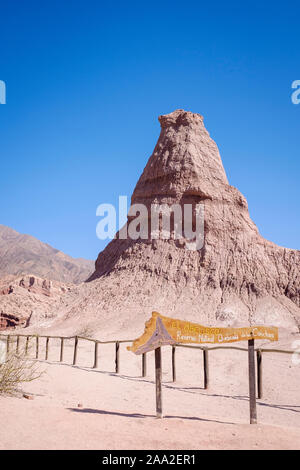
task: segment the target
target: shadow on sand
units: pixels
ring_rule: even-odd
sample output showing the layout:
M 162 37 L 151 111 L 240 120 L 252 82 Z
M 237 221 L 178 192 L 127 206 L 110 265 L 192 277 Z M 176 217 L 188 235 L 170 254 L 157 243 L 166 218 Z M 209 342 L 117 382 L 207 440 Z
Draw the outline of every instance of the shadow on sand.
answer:
M 125 417 L 126 418 L 137 418 L 141 419 L 148 418 L 156 418 L 156 416 L 152 414 L 130 413 L 126 413 L 110 411 L 96 409 L 86 408 L 68 408 L 68 410 L 77 413 L 85 413 L 105 415 Z M 196 421 L 209 422 L 221 424 L 232 425 L 237 424 L 235 423 L 208 419 L 196 417 L 180 416 L 164 415 L 163 418 L 166 419 L 170 419 L 189 420 Z
M 161 386 L 165 389 L 191 394 L 201 395 L 209 397 L 215 397 L 233 400 L 249 401 L 249 397 L 245 395 L 231 395 L 211 393 L 210 391 L 204 389 L 204 387 L 182 387 L 172 383 L 174 382 L 164 382 Z M 98 369 L 91 369 L 87 367 L 62 363 L 54 363 L 57 364 L 78 369 L 83 370 L 89 373 L 94 373 L 111 376 L 123 380 L 142 382 L 149 384 L 155 384 L 154 380 L 149 379 L 138 376 L 129 376 L 108 371 L 102 371 Z M 300 406 L 291 404 L 280 404 L 268 403 L 257 399 L 257 407 L 265 407 L 287 411 L 294 413 L 300 413 Z M 198 419 L 204 422 L 204 419 L 199 418 L 179 417 L 165 416 L 165 418 L 192 419 Z M 137 417 L 154 417 L 150 415 L 148 416 L 134 416 Z M 53 363 L 47 362 L 48 364 L 53 365 Z M 80 411 L 82 410 L 75 409 L 75 411 Z M 223 423 L 226 424 L 233 424 L 231 423 Z M 103 412 L 104 415 L 107 412 Z

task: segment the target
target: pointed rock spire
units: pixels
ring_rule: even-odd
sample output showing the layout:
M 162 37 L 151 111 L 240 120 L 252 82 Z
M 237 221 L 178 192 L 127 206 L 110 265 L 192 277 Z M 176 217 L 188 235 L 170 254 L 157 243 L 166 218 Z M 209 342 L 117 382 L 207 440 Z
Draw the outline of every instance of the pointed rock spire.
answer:
M 88 283 L 78 289 L 77 297 L 65 305 L 67 319 L 77 315 L 93 318 L 101 327 L 110 329 L 110 335 L 123 329 L 139 332 L 144 322 L 154 309 L 163 314 L 209 325 L 237 326 L 256 323 L 287 327 L 298 330 L 300 325 L 300 252 L 279 247 L 261 237 L 248 212 L 247 201 L 239 191 L 228 183 L 217 146 L 206 131 L 201 115 L 180 110 L 159 117 L 161 128 L 160 137 L 132 195 L 132 204 L 144 204 L 148 209 L 153 204 L 204 204 L 204 243 L 202 249 L 190 252 L 184 240 L 165 239 L 120 239 L 116 237 L 98 256 L 95 272 Z

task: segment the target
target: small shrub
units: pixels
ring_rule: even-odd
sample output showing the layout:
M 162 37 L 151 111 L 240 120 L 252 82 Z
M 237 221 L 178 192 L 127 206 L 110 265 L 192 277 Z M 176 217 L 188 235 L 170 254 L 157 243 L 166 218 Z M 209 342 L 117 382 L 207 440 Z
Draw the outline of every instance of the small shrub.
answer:
M 34 380 L 38 379 L 43 374 L 38 369 L 39 366 L 36 362 L 29 360 L 23 356 L 14 354 L 9 354 L 3 364 L 0 364 L 0 394 L 5 395 L 14 395 L 18 391 L 20 386 L 24 383 L 32 382 Z
M 86 326 L 76 332 L 76 336 L 79 336 L 87 338 L 92 338 L 94 332 L 92 327 L 90 326 Z

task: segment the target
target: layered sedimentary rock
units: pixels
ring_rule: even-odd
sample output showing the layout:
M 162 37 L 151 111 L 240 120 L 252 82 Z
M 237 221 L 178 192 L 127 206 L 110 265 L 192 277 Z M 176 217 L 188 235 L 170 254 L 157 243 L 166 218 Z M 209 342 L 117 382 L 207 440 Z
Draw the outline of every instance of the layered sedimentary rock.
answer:
M 56 281 L 50 281 L 47 279 L 42 279 L 28 275 L 17 278 L 9 276 L 0 279 L 0 330 L 17 327 L 25 327 L 29 325 L 33 311 L 36 315 L 40 315 L 45 318 L 51 318 L 54 316 L 53 309 L 53 303 L 71 289 L 71 285 L 62 284 Z
M 0 331 L 9 329 L 13 329 L 17 327 L 26 327 L 28 323 L 26 318 L 23 318 L 12 314 L 8 314 L 1 312 L 0 313 Z
M 98 257 L 95 271 L 88 283 L 64 296 L 59 307 L 62 324 L 72 326 L 75 317 L 113 335 L 125 331 L 140 332 L 145 319 L 150 316 L 151 310 L 157 310 L 163 314 L 200 322 L 209 325 L 246 325 L 253 322 L 297 329 L 300 323 L 300 251 L 279 247 L 263 238 L 250 218 L 245 197 L 228 183 L 217 146 L 205 129 L 202 115 L 178 110 L 160 117 L 161 133 L 156 146 L 137 184 L 132 197 L 132 204 L 144 204 L 149 210 L 153 204 L 178 204 L 183 208 L 185 204 L 202 205 L 204 209 L 204 243 L 202 249 L 191 251 L 188 247 L 189 240 L 184 237 L 180 239 L 140 239 L 136 240 L 115 238 Z M 127 225 L 132 221 L 130 216 Z

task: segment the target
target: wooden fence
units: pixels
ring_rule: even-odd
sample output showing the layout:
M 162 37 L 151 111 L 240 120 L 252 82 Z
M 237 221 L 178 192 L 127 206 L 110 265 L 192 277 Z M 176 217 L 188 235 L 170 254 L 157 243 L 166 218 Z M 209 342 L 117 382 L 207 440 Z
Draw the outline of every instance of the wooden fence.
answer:
M 203 355 L 203 367 L 204 389 L 209 389 L 209 356 L 212 351 L 222 349 L 243 351 L 248 353 L 249 387 L 250 423 L 255 425 L 257 421 L 256 404 L 256 397 L 260 400 L 263 396 L 263 354 L 269 353 L 290 354 L 294 354 L 294 351 L 281 350 L 277 349 L 254 348 L 254 340 L 248 340 L 248 348 L 244 348 L 233 346 L 223 346 L 207 347 L 184 344 L 180 344 L 172 345 L 172 380 L 176 383 L 176 348 L 187 348 L 195 350 L 201 350 Z M 55 339 L 60 341 L 60 349 L 59 362 L 64 362 L 64 346 L 66 340 L 74 340 L 73 356 L 72 365 L 77 365 L 78 347 L 79 341 L 88 341 L 94 343 L 94 360 L 92 368 L 95 369 L 99 368 L 98 353 L 99 345 L 115 344 L 115 373 L 118 374 L 120 370 L 120 344 L 125 343 L 132 343 L 134 340 L 105 341 L 79 336 L 66 337 L 56 336 L 22 335 L 0 334 L 0 338 L 6 338 L 6 347 L 7 353 L 12 352 L 13 339 L 16 343 L 15 352 L 16 354 L 20 353 L 20 338 L 26 338 L 25 343 L 25 356 L 29 356 L 29 343 L 35 341 L 35 359 L 41 359 L 40 346 L 40 339 L 46 339 L 44 360 L 48 360 L 51 339 Z M 162 384 L 161 349 L 160 347 L 155 350 L 155 370 L 156 392 L 156 409 L 157 417 L 162 418 Z M 141 377 L 147 376 L 147 360 L 146 353 L 141 355 Z M 255 352 L 256 354 L 256 372 L 255 369 Z
M 102 341 L 81 336 L 73 336 L 69 337 L 55 336 L 24 335 L 20 334 L 14 335 L 10 334 L 0 334 L 0 338 L 6 338 L 7 352 L 12 352 L 13 340 L 16 343 L 15 352 L 20 354 L 20 338 L 26 338 L 25 343 L 25 356 L 29 355 L 29 346 L 34 340 L 35 346 L 35 359 L 41 359 L 40 346 L 40 339 L 46 339 L 44 360 L 48 360 L 51 339 L 60 340 L 60 349 L 59 362 L 64 362 L 64 348 L 66 340 L 74 340 L 73 358 L 72 365 L 76 365 L 77 363 L 79 341 L 88 341 L 94 343 L 94 360 L 92 368 L 96 369 L 99 368 L 99 345 L 115 344 L 115 373 L 118 374 L 120 370 L 120 344 L 125 343 L 132 343 L 134 340 Z M 177 375 L 176 366 L 176 348 L 187 348 L 195 350 L 201 350 L 203 355 L 203 367 L 204 389 L 209 389 L 209 356 L 212 351 L 222 349 L 228 350 L 228 349 L 248 352 L 248 348 L 244 348 L 232 346 L 219 346 L 211 347 L 195 346 L 184 344 L 177 344 L 172 346 L 172 381 L 176 382 Z M 256 355 L 257 385 L 257 398 L 261 399 L 263 396 L 263 353 L 295 354 L 293 351 L 275 349 L 255 348 Z M 146 378 L 147 372 L 147 360 L 146 353 L 141 355 L 141 376 Z

